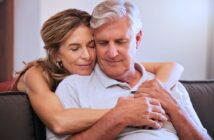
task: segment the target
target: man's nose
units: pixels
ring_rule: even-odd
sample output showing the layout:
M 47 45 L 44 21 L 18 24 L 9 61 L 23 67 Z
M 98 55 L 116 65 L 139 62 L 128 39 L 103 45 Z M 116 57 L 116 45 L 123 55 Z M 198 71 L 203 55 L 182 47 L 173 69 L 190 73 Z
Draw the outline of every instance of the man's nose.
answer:
M 113 58 L 118 55 L 118 53 L 117 46 L 113 43 L 111 43 L 109 44 L 108 53 L 107 53 L 110 58 Z

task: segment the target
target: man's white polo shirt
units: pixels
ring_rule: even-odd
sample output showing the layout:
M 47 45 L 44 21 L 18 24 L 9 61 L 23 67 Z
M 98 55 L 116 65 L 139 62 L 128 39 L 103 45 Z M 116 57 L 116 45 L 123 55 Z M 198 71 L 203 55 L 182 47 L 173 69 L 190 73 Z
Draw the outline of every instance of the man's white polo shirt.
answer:
M 139 85 L 146 80 L 154 79 L 154 75 L 146 71 L 144 67 L 140 64 L 136 62 L 135 68 L 141 72 L 142 76 L 138 83 L 132 88 L 128 84 L 124 82 L 120 82 L 116 80 L 110 78 L 104 74 L 101 70 L 98 65 L 95 66 L 95 70 L 88 76 L 73 75 L 69 76 L 62 81 L 57 88 L 56 92 L 65 108 L 83 108 L 100 109 L 113 108 L 117 103 L 118 98 L 122 96 L 130 96 L 132 91 L 136 91 Z M 149 139 L 149 140 L 153 139 L 158 140 L 158 139 L 163 140 L 168 139 L 173 140 L 178 139 L 176 132 L 171 123 L 170 122 L 165 123 L 163 128 L 155 130 L 151 130 L 134 128 L 129 127 L 124 130 L 118 137 L 118 139 L 123 140 L 133 140 Z M 172 95 L 180 105 L 183 108 L 187 111 L 195 122 L 203 129 L 200 121 L 193 108 L 188 94 L 184 87 L 178 82 L 170 92 Z M 47 138 L 52 140 L 53 139 L 63 139 L 63 137 L 59 137 L 53 134 L 47 130 Z

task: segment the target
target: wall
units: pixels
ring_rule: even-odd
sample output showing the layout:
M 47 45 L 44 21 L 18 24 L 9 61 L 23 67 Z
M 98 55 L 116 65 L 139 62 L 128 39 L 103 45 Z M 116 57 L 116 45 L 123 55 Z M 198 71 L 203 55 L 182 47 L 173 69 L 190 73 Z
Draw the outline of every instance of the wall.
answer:
M 14 23 L 15 21 L 14 28 L 14 67 L 15 71 L 17 71 L 21 70 L 24 66 L 23 61 L 28 62 L 37 58 L 40 57 L 41 53 L 41 46 L 39 34 L 40 26 L 39 21 L 40 23 L 40 1 L 34 0 L 14 0 L 14 18 L 15 16 Z
M 214 25 L 213 27 L 214 23 L 214 1 L 212 0 L 210 0 L 210 15 L 209 28 L 208 28 L 210 32 L 209 37 L 209 44 L 208 49 L 209 51 L 207 59 L 208 61 L 207 60 L 208 68 L 208 76 L 209 80 L 210 78 L 214 79 Z
M 211 68 L 207 65 L 211 64 L 207 61 L 212 55 L 207 52 L 210 50 L 210 37 L 213 37 L 209 29 L 214 25 L 209 24 L 210 18 L 210 9 L 214 7 L 209 4 L 213 4 L 212 0 L 181 0 L 177 1 L 165 0 L 160 1 L 152 0 L 131 0 L 137 5 L 141 13 L 143 24 L 143 37 L 142 48 L 139 49 L 137 59 L 145 61 L 177 61 L 185 67 L 185 71 L 181 79 L 187 79 L 191 80 L 200 79 L 206 79 Z M 30 0 L 17 0 L 15 7 L 17 8 L 16 21 L 15 48 L 15 56 L 20 56 L 15 58 L 15 70 L 23 66 L 19 63 L 23 60 L 30 60 L 44 55 L 45 54 L 42 50 L 42 44 L 39 35 L 39 29 L 44 21 L 50 16 L 59 11 L 68 8 L 72 8 L 83 9 L 91 12 L 94 6 L 102 0 L 95 0 L 91 1 L 85 0 L 74 0 L 70 1 L 64 0 L 46 0 L 44 1 L 40 0 L 36 1 Z M 30 28 L 22 28 L 20 21 L 26 21 L 22 23 Z M 22 12 L 29 15 L 27 17 L 21 16 Z M 38 46 L 38 45 L 40 45 L 40 50 Z M 25 47 L 29 47 L 26 50 Z M 28 10 L 24 8 L 28 8 Z
M 176 1 L 166 0 L 158 1 L 152 0 L 148 1 L 144 0 L 141 5 L 141 10 L 143 22 L 143 27 L 144 35 L 143 46 L 141 50 L 140 48 L 138 59 L 148 61 L 174 61 L 178 62 L 184 66 L 185 70 L 182 79 L 206 79 L 207 75 L 207 60 L 208 38 L 209 30 L 208 32 L 209 10 L 209 0 L 182 0 Z

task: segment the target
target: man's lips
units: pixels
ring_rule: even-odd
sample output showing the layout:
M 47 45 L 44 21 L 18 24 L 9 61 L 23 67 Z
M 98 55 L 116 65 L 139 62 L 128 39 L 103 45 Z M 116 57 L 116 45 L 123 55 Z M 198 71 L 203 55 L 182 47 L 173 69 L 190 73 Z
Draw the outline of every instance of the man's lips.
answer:
M 121 60 L 105 60 L 106 62 L 111 63 L 117 63 L 123 61 Z

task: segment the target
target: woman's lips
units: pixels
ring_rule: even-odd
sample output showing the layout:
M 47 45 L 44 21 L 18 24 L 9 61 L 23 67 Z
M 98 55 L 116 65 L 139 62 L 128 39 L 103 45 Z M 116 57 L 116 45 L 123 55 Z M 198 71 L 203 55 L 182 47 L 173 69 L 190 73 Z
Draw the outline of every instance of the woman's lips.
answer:
M 91 66 L 92 64 L 93 63 L 90 63 L 86 64 L 78 64 L 78 66 L 87 67 L 87 66 Z

